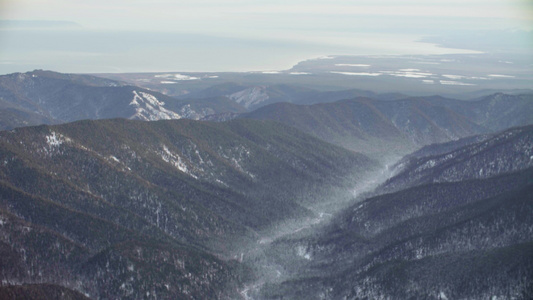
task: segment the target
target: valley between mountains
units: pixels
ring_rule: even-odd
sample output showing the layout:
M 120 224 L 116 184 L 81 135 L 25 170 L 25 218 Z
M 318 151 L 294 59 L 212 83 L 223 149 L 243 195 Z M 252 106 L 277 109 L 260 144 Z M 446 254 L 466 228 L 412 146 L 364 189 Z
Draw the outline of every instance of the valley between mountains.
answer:
M 124 82 L 87 75 L 63 74 L 41 70 L 0 76 L 0 223 L 0 298 L 129 299 L 530 299 L 533 292 L 533 93 L 491 93 L 465 101 L 437 96 L 413 97 L 397 94 L 379 94 L 358 90 L 322 91 L 296 86 L 230 82 L 191 92 L 189 97 L 164 95 L 165 90 L 143 88 Z

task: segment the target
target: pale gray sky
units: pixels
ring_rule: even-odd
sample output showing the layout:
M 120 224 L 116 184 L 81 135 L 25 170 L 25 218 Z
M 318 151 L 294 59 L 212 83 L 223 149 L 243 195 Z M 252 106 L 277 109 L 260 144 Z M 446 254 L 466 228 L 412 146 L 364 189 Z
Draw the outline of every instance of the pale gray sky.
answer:
M 449 53 L 454 51 L 429 44 L 416 43 L 422 37 L 440 35 L 452 35 L 457 32 L 485 30 L 531 30 L 533 22 L 532 0 L 361 0 L 357 1 L 339 0 L 284 0 L 94 0 L 0 0 L 0 19 L 7 20 L 72 21 L 83 27 L 75 34 L 54 28 L 54 32 L 36 33 L 36 28 L 17 29 L 22 23 L 5 23 L 0 33 L 0 73 L 25 68 L 41 67 L 72 72 L 145 71 L 173 70 L 194 71 L 234 71 L 283 68 L 314 55 L 343 54 L 422 54 Z M 137 33 L 137 38 L 126 38 L 118 32 Z M 41 31 L 47 27 L 47 23 L 31 23 Z M 152 61 L 147 60 L 152 50 Z M 201 38 L 190 38 L 194 35 Z
M 371 1 L 365 0 L 352 1 L 342 0 L 298 0 L 286 1 L 268 0 L 264 1 L 252 0 L 96 0 L 89 1 L 75 0 L 2 0 L 2 19 L 15 20 L 56 20 L 75 21 L 88 28 L 98 29 L 161 30 L 213 33 L 225 32 L 230 29 L 236 34 L 250 31 L 256 25 L 265 29 L 272 27 L 265 23 L 280 20 L 285 22 L 288 18 L 296 20 L 320 20 L 325 16 L 332 18 L 339 16 L 350 16 L 354 18 L 372 16 L 463 18 L 477 19 L 479 23 L 485 22 L 490 25 L 492 19 L 503 19 L 499 29 L 516 28 L 530 28 L 533 19 L 532 0 L 524 0 L 375 0 Z M 310 26 L 313 24 L 304 22 L 303 26 Z

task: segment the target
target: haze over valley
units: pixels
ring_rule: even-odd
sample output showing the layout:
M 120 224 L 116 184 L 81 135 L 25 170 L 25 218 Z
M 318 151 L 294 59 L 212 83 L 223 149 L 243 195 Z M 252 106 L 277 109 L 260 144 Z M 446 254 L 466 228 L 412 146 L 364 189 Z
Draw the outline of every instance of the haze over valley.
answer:
M 296 1 L 290 5 L 270 0 L 260 4 L 237 0 L 209 1 L 98 1 L 82 4 L 62 0 L 40 1 L 19 0 L 3 3 L 0 22 L 0 299 L 533 299 L 533 70 L 530 4 L 520 0 L 426 2 L 418 1 Z

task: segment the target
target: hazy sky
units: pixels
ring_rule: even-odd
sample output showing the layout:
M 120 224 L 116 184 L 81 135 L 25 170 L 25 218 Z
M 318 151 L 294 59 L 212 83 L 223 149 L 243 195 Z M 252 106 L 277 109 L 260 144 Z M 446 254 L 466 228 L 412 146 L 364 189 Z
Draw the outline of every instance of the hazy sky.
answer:
M 456 51 L 416 42 L 421 38 L 428 36 L 452 36 L 458 33 L 495 30 L 531 30 L 533 22 L 533 0 L 408 0 L 338 1 L 300 0 L 286 1 L 268 0 L 94 0 L 90 1 L 72 0 L 0 0 L 0 17 L 3 21 L 0 32 L 0 73 L 41 68 L 72 72 L 193 71 L 234 71 L 287 68 L 298 61 L 319 55 L 340 54 L 423 54 L 448 53 Z M 60 27 L 69 24 L 42 22 L 43 21 L 62 21 L 75 22 L 79 27 Z M 9 22 L 5 21 L 41 21 L 37 22 Z

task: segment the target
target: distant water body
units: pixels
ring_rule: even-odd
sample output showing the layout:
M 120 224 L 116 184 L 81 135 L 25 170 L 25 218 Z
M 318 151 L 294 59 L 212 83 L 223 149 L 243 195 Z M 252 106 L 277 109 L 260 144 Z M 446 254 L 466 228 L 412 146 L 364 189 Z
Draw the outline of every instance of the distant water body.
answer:
M 425 54 L 480 53 L 472 50 L 442 48 L 435 44 L 418 42 L 422 37 L 418 36 L 375 34 L 352 34 L 339 37 L 329 37 L 309 39 L 272 39 L 232 37 L 220 37 L 191 34 L 162 32 L 112 32 L 77 29 L 41 30 L 24 30 L 0 30 L 0 74 L 29 71 L 35 69 L 44 69 L 62 72 L 79 73 L 163 72 L 170 71 L 209 72 L 275 70 L 286 70 L 302 60 L 329 55 L 390 55 Z

